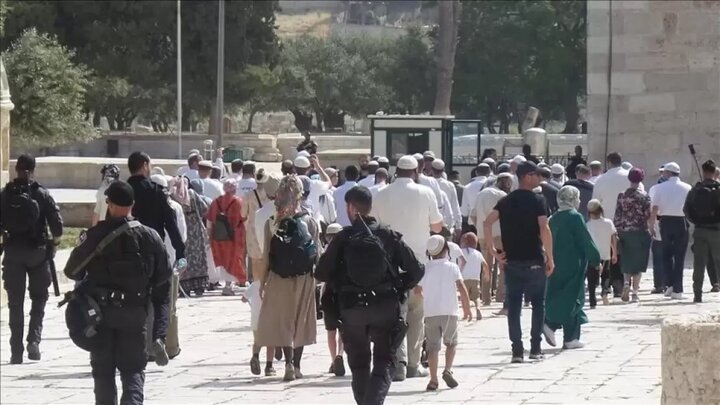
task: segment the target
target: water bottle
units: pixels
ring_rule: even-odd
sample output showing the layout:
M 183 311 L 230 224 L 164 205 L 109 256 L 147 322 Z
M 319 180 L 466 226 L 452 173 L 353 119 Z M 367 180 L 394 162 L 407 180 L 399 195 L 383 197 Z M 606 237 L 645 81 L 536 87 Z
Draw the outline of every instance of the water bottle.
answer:
M 175 269 L 179 272 L 184 270 L 187 266 L 187 260 L 184 258 L 180 258 L 182 259 L 178 259 L 175 264 Z

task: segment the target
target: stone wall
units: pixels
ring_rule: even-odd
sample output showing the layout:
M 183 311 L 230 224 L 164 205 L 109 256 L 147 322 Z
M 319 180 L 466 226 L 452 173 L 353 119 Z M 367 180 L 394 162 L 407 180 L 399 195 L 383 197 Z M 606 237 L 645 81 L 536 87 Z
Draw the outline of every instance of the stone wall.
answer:
M 720 159 L 720 1 L 622 1 L 594 0 L 588 2 L 587 47 L 587 102 L 590 158 L 601 160 L 607 152 L 618 151 L 637 166 L 653 169 L 668 161 L 675 160 L 681 165 L 686 179 L 697 179 L 697 171 L 688 150 L 687 144 L 695 144 L 699 159 Z M 612 58 L 610 90 L 608 95 L 608 69 Z M 608 131 L 606 125 L 608 100 L 610 117 Z

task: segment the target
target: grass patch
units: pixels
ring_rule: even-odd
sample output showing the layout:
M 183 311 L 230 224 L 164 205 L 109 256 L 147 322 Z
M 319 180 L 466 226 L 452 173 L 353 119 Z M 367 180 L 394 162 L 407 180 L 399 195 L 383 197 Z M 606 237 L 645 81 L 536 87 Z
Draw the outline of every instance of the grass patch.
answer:
M 59 250 L 66 249 L 71 249 L 77 246 L 79 235 L 86 228 L 65 227 L 63 230 L 63 235 L 60 240 L 60 243 L 58 247 Z

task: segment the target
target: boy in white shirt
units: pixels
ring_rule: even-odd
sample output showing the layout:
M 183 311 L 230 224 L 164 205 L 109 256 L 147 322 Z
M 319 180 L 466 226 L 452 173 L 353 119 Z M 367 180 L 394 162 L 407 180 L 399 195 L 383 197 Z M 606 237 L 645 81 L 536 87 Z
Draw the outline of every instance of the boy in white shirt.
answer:
M 601 295 L 604 306 L 609 304 L 608 294 L 610 290 L 609 279 L 609 266 L 617 262 L 617 232 L 612 220 L 608 219 L 603 216 L 603 209 L 599 200 L 594 199 L 588 202 L 588 214 L 590 219 L 587 223 L 587 227 L 590 234 L 600 253 L 601 259 L 601 263 L 599 267 L 595 268 L 588 267 L 586 274 L 588 286 L 590 308 L 594 309 L 597 303 L 595 293 L 599 278 L 601 281 Z
M 476 319 L 481 321 L 482 317 L 479 307 L 478 300 L 481 294 L 481 274 L 482 276 L 482 283 L 489 283 L 491 280 L 488 266 L 482 254 L 477 250 L 478 242 L 477 236 L 473 232 L 469 232 L 462 235 L 460 240 L 461 248 L 464 256 L 464 260 L 459 265 L 464 280 L 464 284 L 468 292 L 470 302 L 474 303 L 476 310 Z
M 449 249 L 446 241 L 441 235 L 432 235 L 427 242 L 427 253 L 430 260 L 425 266 L 425 275 L 419 284 L 417 291 L 423 295 L 424 304 L 426 346 L 430 372 L 430 381 L 427 386 L 427 391 L 434 391 L 438 389 L 438 357 L 442 342 L 446 345 L 445 360 L 445 368 L 442 374 L 443 379 L 450 389 L 458 386 L 458 382 L 453 377 L 452 368 L 458 340 L 457 333 L 458 316 L 457 318 L 458 303 L 457 292 L 460 293 L 463 311 L 463 320 L 472 320 L 468 295 L 459 267 L 449 260 L 448 253 Z
M 256 334 L 259 320 L 260 310 L 262 305 L 262 301 L 259 290 L 260 282 L 256 280 L 246 289 L 241 299 L 244 302 L 249 303 L 251 310 L 251 325 L 254 337 Z M 251 369 L 253 375 L 260 375 L 260 367 L 259 354 L 262 347 L 256 344 L 257 339 L 255 337 L 252 348 Z M 266 367 L 264 371 L 266 376 L 275 376 L 276 372 L 273 366 L 273 361 L 274 347 L 267 347 Z

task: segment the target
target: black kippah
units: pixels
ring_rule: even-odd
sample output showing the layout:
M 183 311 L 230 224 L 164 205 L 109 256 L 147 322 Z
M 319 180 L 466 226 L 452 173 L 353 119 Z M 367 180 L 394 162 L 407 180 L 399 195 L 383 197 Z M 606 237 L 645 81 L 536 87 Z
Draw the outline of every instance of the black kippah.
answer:
M 116 205 L 124 207 L 128 207 L 133 205 L 134 201 L 134 193 L 132 187 L 128 184 L 126 182 L 118 180 L 111 183 L 105 192 L 105 194 L 110 202 Z

